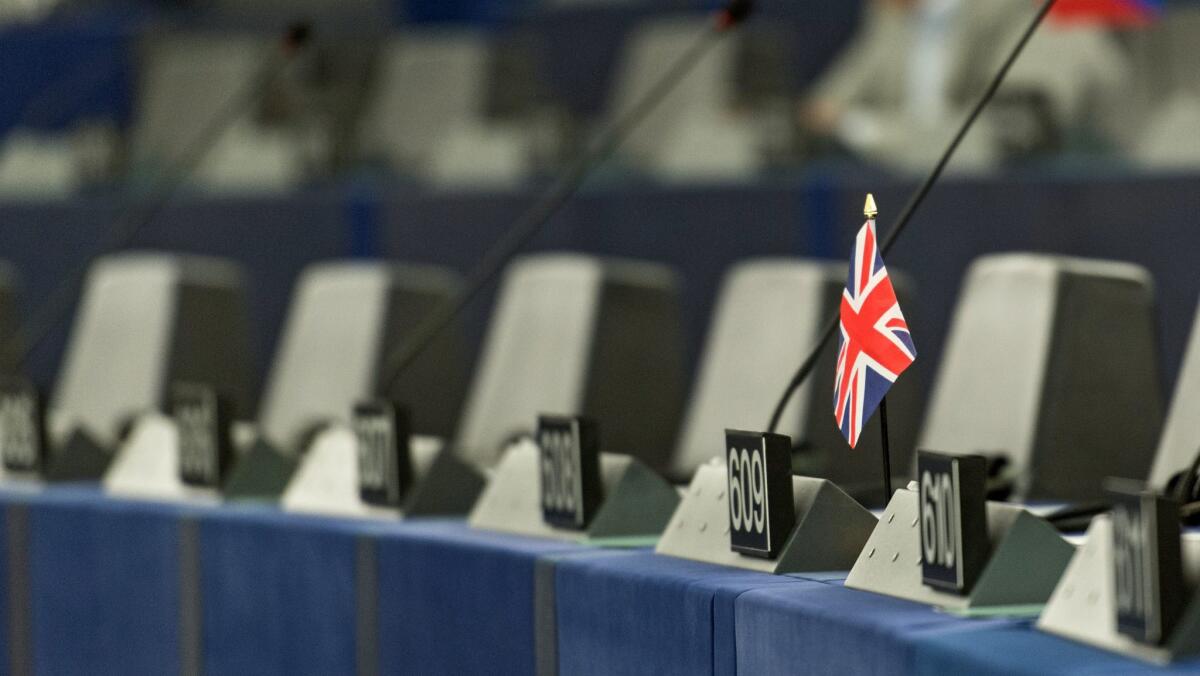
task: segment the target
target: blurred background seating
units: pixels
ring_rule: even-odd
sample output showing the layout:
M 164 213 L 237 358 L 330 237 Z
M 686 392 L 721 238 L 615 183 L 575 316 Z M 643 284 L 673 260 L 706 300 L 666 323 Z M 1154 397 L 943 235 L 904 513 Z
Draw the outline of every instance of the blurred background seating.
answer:
M 251 280 L 255 382 L 262 382 L 294 281 L 304 266 L 318 259 L 394 257 L 467 270 L 507 222 L 690 43 L 718 3 L 708 0 L 455 0 L 221 0 L 63 0 L 57 3 L 9 1 L 0 14 L 0 246 L 27 284 L 21 303 L 35 307 L 65 268 L 93 249 L 118 211 L 147 201 L 195 138 L 271 69 L 284 25 L 302 16 L 313 20 L 313 42 L 207 149 L 180 196 L 135 243 L 140 246 L 230 257 L 243 264 Z M 915 176 L 924 172 L 1034 8 L 1027 0 L 879 0 L 821 3 L 764 0 L 745 29 L 723 40 L 532 247 L 666 261 L 681 272 L 686 367 L 693 368 L 720 279 L 730 265 L 749 256 L 843 257 L 864 190 L 878 189 L 885 227 Z M 928 229 L 896 252 L 897 264 L 911 271 L 932 329 L 922 342 L 936 356 L 964 259 L 1001 248 L 1132 259 L 1161 279 L 1164 354 L 1170 367 L 1181 351 L 1189 312 L 1200 285 L 1171 252 L 1200 242 L 1164 243 L 1174 218 L 1196 212 L 1191 179 L 1200 171 L 1200 81 L 1191 39 L 1200 23 L 1200 3 L 1183 0 L 1132 25 L 1078 15 L 1051 17 L 952 167 L 969 175 L 950 179 L 927 207 Z M 63 329 L 34 356 L 32 371 L 40 383 L 51 383 L 66 334 Z M 471 348 L 482 341 L 489 295 L 470 312 L 466 337 Z M 1128 243 L 1131 226 L 1161 237 Z

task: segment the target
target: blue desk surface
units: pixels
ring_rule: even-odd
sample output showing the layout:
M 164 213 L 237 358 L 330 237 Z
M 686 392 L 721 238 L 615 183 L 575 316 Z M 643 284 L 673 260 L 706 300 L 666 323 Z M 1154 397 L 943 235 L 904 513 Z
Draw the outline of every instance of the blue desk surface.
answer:
M 752 674 L 823 673 L 910 674 L 916 661 L 916 647 L 923 637 L 936 634 L 954 634 L 952 641 L 970 641 L 965 633 L 998 626 L 1010 626 L 1013 621 L 965 619 L 941 613 L 920 604 L 842 587 L 842 580 L 824 578 L 818 586 L 776 586 L 749 592 L 739 598 L 736 605 L 738 658 L 738 672 Z
M 925 636 L 919 642 L 914 673 L 933 675 L 956 673 L 967 673 L 979 676 L 1005 675 L 1072 674 L 1105 675 L 1191 673 L 1200 673 L 1200 659 L 1185 660 L 1165 668 L 1151 665 L 1037 631 L 1028 622 L 1015 626 L 991 628 L 971 635 L 968 641 L 950 634 Z
M 0 506 L 9 522 L 0 535 L 0 618 L 12 622 L 14 597 L 27 596 L 28 646 L 20 646 L 37 674 L 177 673 L 190 667 L 183 621 L 189 592 L 199 599 L 198 663 L 205 673 L 621 674 L 947 674 L 1103 674 L 1200 672 L 1200 659 L 1163 670 L 1038 632 L 1025 620 L 971 620 L 943 614 L 918 604 L 844 588 L 840 574 L 773 576 L 658 556 L 646 551 L 597 550 L 566 543 L 474 531 L 458 520 L 379 522 L 303 517 L 264 507 L 226 506 L 207 508 L 115 500 L 94 489 L 54 487 L 38 493 L 0 492 Z M 11 623 L 0 637 L 6 666 L 14 649 Z M 12 541 L 14 513 L 25 517 L 24 542 Z M 23 560 L 29 576 L 14 576 L 11 563 Z
M 535 570 L 538 560 L 572 554 L 584 557 L 599 553 L 573 544 L 476 531 L 456 521 L 414 521 L 382 530 L 375 542 L 378 551 L 379 649 L 381 671 L 388 673 L 455 674 L 534 674 L 536 661 Z
M 202 662 L 205 674 L 350 674 L 356 671 L 358 658 L 357 613 L 358 542 L 370 529 L 363 522 L 296 516 L 265 507 L 239 506 L 205 512 L 199 524 L 199 582 L 202 613 Z
M 178 673 L 180 669 L 179 625 L 180 607 L 178 522 L 190 509 L 182 506 L 110 500 L 93 487 L 60 487 L 38 492 L 3 492 L 0 502 L 6 512 L 17 505 L 27 506 L 27 543 L 9 542 L 6 528 L 4 548 L 25 547 L 28 590 L 28 608 L 31 666 L 40 674 L 115 673 Z M 12 612 L 4 615 L 12 623 Z
M 736 669 L 735 604 L 740 596 L 752 589 L 784 587 L 807 588 L 821 584 L 812 582 L 639 552 L 560 560 L 556 575 L 559 669 L 560 674 L 734 674 Z

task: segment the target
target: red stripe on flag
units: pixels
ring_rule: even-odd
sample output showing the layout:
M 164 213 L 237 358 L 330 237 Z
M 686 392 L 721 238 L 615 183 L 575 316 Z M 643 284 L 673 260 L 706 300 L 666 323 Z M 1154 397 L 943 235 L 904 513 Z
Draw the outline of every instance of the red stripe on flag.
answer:
M 864 244 L 861 258 L 859 262 L 860 266 L 860 280 L 857 293 L 862 294 L 867 285 L 873 271 L 873 263 L 875 255 L 874 244 L 874 230 L 869 220 L 864 233 Z
M 1057 0 L 1049 16 L 1054 22 L 1061 25 L 1084 24 L 1099 24 L 1124 27 L 1139 27 L 1147 25 L 1155 18 L 1154 10 L 1135 0 Z

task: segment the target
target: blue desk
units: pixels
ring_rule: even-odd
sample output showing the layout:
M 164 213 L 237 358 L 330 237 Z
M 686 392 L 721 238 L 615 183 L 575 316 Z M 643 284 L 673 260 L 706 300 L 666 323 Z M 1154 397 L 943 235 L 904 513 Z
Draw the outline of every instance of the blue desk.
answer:
M 820 583 L 724 567 L 640 552 L 560 560 L 556 577 L 559 673 L 572 675 L 597 674 L 735 674 L 738 648 L 735 644 L 735 602 L 750 590 L 766 588 L 794 588 L 799 591 L 822 586 Z
M 3 548 L 19 556 L 25 571 L 26 595 L 15 610 L 9 606 L 11 589 L 4 595 L 5 639 L 12 637 L 14 616 L 27 623 L 22 663 L 30 661 L 38 674 L 119 673 L 179 673 L 181 666 L 180 617 L 181 609 L 179 523 L 191 509 L 181 506 L 111 500 L 94 488 L 60 487 L 34 493 L 4 492 L 0 500 L 9 527 L 4 530 Z M 24 519 L 23 542 L 10 541 L 14 519 Z M 12 664 L 11 644 L 5 654 Z M 24 516 L 13 515 L 13 510 L 24 510 Z M 6 564 L 17 559 L 5 557 Z
M 599 550 L 566 543 L 474 531 L 458 520 L 354 521 L 298 516 L 266 507 L 228 506 L 205 508 L 108 499 L 96 489 L 53 487 L 37 493 L 0 492 L 0 508 L 7 525 L 0 540 L 0 618 L 28 623 L 24 633 L 9 623 L 0 634 L 0 664 L 30 667 L 38 674 L 171 674 L 198 668 L 210 674 L 664 674 L 1041 674 L 1122 674 L 1165 671 L 1035 631 L 1028 620 L 967 620 L 909 602 L 844 588 L 841 574 L 773 576 L 658 556 L 646 551 Z M 1175 665 L 1165 673 L 1200 672 L 1199 659 Z
M 602 553 L 568 543 L 504 535 L 472 530 L 460 521 L 415 521 L 383 528 L 376 539 L 378 570 L 379 652 L 381 673 L 460 674 L 534 674 L 537 661 L 536 571 L 539 560 L 554 561 L 561 557 L 590 557 Z
M 932 635 L 921 638 L 917 643 L 915 668 L 912 673 L 933 675 L 965 673 L 981 676 L 1003 675 L 1078 674 L 1119 676 L 1139 674 L 1200 673 L 1200 659 L 1187 660 L 1165 669 L 1037 631 L 1027 622 L 1017 626 L 993 628 L 972 634 L 969 641 L 953 635 Z
M 911 674 L 915 666 L 917 645 L 922 638 L 934 635 L 947 635 L 952 643 L 968 644 L 983 629 L 1012 626 L 1013 620 L 969 620 L 941 613 L 920 604 L 843 587 L 840 580 L 823 578 L 816 586 L 778 585 L 748 592 L 737 599 L 735 611 L 737 622 L 738 672 L 748 674 L 838 673 L 847 674 Z
M 216 674 L 335 674 L 339 673 L 532 674 L 536 663 L 535 571 L 539 562 L 566 555 L 588 556 L 597 551 L 571 544 L 474 531 L 459 520 L 355 521 L 293 515 L 262 507 L 225 507 L 205 514 L 200 523 L 200 567 L 204 672 Z
M 287 514 L 267 506 L 226 506 L 204 514 L 199 523 L 199 582 L 202 613 L 202 663 L 205 674 L 355 674 L 360 659 L 359 604 L 359 547 L 373 527 L 369 522 L 331 519 Z
M 10 669 L 19 660 L 25 662 L 20 645 L 16 649 L 18 654 L 14 655 L 14 641 L 27 644 L 24 628 L 14 627 L 14 616 L 12 611 L 15 594 L 18 598 L 17 603 L 24 608 L 28 605 L 22 590 L 27 587 L 24 576 L 24 559 L 16 557 L 20 549 L 11 545 L 10 540 L 13 536 L 13 531 L 17 529 L 19 537 L 24 537 L 24 522 L 16 526 L 10 519 L 9 503 L 4 491 L 0 491 L 0 664 Z M 17 618 L 18 624 L 23 624 L 21 618 Z

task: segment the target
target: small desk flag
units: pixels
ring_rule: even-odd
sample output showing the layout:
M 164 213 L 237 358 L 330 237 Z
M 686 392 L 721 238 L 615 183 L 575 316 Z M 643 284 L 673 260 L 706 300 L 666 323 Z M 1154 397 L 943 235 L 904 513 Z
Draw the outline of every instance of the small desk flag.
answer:
M 874 413 L 897 377 L 914 362 L 917 352 L 877 244 L 874 218 L 870 216 L 859 232 L 849 267 L 849 278 L 842 298 L 840 312 L 840 341 L 835 378 L 834 409 L 836 423 L 852 448 L 856 446 L 864 424 Z

